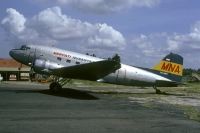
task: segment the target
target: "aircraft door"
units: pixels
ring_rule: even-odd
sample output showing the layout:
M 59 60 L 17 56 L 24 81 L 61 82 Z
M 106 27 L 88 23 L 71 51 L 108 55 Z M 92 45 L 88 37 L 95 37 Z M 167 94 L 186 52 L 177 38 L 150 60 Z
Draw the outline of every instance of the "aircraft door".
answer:
M 116 78 L 117 83 L 124 83 L 126 78 L 126 69 L 122 68 L 118 70 L 117 73 L 117 80 Z

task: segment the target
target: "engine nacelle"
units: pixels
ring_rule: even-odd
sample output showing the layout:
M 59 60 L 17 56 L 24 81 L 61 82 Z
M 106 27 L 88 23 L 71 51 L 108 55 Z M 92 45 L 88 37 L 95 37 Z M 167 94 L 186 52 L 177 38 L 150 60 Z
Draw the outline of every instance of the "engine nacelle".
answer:
M 50 73 L 52 69 L 60 68 L 64 66 L 57 63 L 49 61 L 48 61 L 41 59 L 36 59 L 34 63 L 33 70 L 38 73 L 50 74 L 48 73 Z

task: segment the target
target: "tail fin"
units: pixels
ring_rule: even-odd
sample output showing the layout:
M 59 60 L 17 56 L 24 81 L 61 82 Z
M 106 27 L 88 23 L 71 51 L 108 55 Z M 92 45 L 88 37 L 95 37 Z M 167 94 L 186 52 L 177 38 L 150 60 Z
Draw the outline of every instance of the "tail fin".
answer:
M 169 54 L 162 59 L 158 64 L 153 67 L 153 71 L 154 70 L 158 71 L 161 75 L 173 81 L 177 82 L 181 82 L 183 70 L 183 57 L 177 54 L 171 53 Z

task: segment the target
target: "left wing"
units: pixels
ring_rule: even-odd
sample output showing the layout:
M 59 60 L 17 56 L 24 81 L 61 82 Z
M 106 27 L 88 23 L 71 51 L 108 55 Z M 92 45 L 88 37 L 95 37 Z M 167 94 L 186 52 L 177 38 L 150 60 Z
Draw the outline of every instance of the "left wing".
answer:
M 102 78 L 107 75 L 114 72 L 121 67 L 119 56 L 117 57 L 116 57 L 117 55 L 111 59 L 100 61 L 84 64 L 77 65 L 73 66 L 59 68 L 57 69 L 53 69 L 51 74 L 61 77 L 66 78 L 82 79 L 87 80 L 96 80 Z

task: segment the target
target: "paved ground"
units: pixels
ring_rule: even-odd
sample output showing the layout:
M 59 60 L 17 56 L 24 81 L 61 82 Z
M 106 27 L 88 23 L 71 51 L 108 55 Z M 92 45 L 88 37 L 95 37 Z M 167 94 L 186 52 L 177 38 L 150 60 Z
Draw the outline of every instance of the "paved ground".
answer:
M 0 133 L 66 133 L 118 133 L 161 133 L 199 133 L 200 129 L 200 123 L 187 118 L 181 110 L 169 104 L 163 104 L 158 102 L 154 108 L 145 107 L 138 102 L 134 98 L 130 99 L 130 95 L 125 93 L 121 94 L 117 93 L 98 93 L 98 90 L 103 90 L 100 88 L 94 87 L 94 91 L 88 91 L 93 89 L 91 88 L 83 87 L 77 88 L 73 87 L 58 94 L 53 94 L 48 91 L 48 87 L 45 85 L 30 84 L 0 83 Z M 109 91 L 110 88 L 103 87 L 104 90 L 108 89 Z

